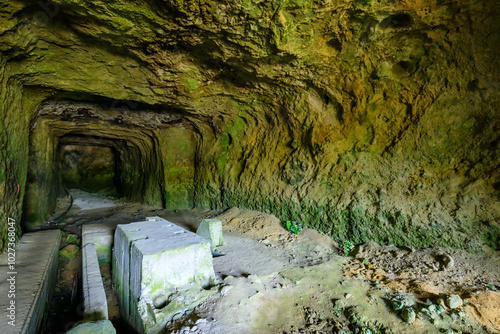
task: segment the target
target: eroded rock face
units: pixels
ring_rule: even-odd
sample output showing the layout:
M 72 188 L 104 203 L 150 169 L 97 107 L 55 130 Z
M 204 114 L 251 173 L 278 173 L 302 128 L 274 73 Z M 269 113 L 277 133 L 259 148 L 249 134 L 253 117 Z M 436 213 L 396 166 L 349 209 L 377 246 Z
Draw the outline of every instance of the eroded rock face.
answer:
M 9 216 L 21 221 L 23 197 L 26 222 L 35 206 L 41 214 L 30 221 L 44 219 L 57 191 L 52 161 L 60 137 L 85 133 L 111 142 L 123 156 L 122 162 L 140 160 L 151 177 L 141 178 L 136 167 L 124 168 L 124 182 L 130 180 L 129 197 L 167 206 L 180 197 L 182 203 L 171 208 L 192 206 L 220 208 L 239 206 L 271 212 L 286 220 L 295 220 L 339 238 L 348 238 L 355 242 L 370 240 L 420 246 L 448 245 L 477 250 L 484 243 L 498 248 L 500 210 L 499 195 L 499 42 L 499 10 L 494 1 L 450 1 L 443 5 L 435 1 L 277 1 L 176 1 L 133 3 L 121 0 L 108 3 L 72 0 L 27 6 L 24 2 L 9 1 L 1 6 L 0 67 L 2 132 L 1 137 L 0 177 L 2 225 Z M 56 106 L 83 103 L 81 115 Z M 34 176 L 26 184 L 29 165 Z

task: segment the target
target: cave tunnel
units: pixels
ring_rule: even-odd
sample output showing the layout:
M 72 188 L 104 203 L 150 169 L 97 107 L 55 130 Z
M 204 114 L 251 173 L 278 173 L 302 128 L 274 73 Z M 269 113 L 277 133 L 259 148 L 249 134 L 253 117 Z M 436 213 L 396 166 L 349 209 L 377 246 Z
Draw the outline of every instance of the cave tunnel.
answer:
M 38 228 L 41 221 L 48 220 L 56 202 L 57 196 L 64 196 L 69 189 L 78 189 L 93 193 L 117 197 L 170 209 L 188 209 L 194 207 L 192 190 L 195 148 L 196 144 L 192 129 L 184 125 L 179 117 L 151 110 L 135 110 L 131 117 L 129 111 L 116 108 L 111 101 L 96 103 L 85 101 L 63 100 L 45 102 L 40 108 L 30 130 L 30 146 L 27 191 L 24 204 L 26 229 Z M 163 173 L 175 173 L 167 181 Z
M 28 333 L 58 333 L 82 326 L 106 326 L 108 333 L 159 333 L 391 333 L 497 333 L 500 329 L 500 26 L 498 1 L 456 0 L 443 1 L 393 0 L 147 1 L 46 0 L 35 2 L 15 0 L 0 4 L 0 260 L 0 332 L 10 334 L 14 327 L 3 323 L 12 313 L 11 304 L 40 311 L 24 322 Z M 163 278 L 161 284 L 137 263 L 151 259 L 181 239 L 200 246 L 189 254 L 207 255 L 179 261 L 173 271 L 160 255 L 143 266 Z M 110 311 L 82 315 L 82 294 L 91 276 L 105 298 Z M 18 275 L 19 295 L 4 298 L 15 283 L 7 282 L 7 266 Z M 163 285 L 171 271 L 185 279 L 183 288 Z M 226 240 L 215 245 L 206 233 L 212 223 Z M 77 196 L 108 203 L 97 209 Z M 178 239 L 170 244 L 163 233 L 170 228 Z M 182 271 L 206 265 L 209 274 Z M 152 278 L 145 288 L 137 277 Z M 131 227 L 142 222 L 149 233 Z M 196 281 L 196 289 L 185 288 Z

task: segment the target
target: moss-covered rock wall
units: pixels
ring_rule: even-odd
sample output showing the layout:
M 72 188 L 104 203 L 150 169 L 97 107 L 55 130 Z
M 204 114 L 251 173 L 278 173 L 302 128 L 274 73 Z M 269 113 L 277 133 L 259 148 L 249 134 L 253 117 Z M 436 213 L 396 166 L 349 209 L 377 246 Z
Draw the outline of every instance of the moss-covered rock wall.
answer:
M 22 183 L 18 201 L 9 202 L 27 173 L 28 135 L 31 125 L 40 117 L 51 117 L 55 110 L 40 113 L 38 106 L 42 99 L 69 99 L 83 103 L 104 103 L 114 112 L 79 119 L 78 112 L 57 115 L 65 121 L 49 125 L 56 142 L 61 136 L 84 134 L 112 142 L 122 156 L 121 188 L 129 198 L 164 205 L 224 208 L 236 205 L 272 212 L 282 219 L 295 220 L 338 238 L 348 238 L 358 243 L 366 240 L 421 246 L 444 245 L 477 250 L 484 244 L 498 248 L 500 216 L 499 131 L 500 22 L 496 18 L 500 12 L 496 1 L 396 1 L 378 0 L 200 1 L 196 0 L 134 3 L 126 0 L 107 2 L 72 0 L 30 5 L 21 1 L 11 1 L 0 6 L 1 117 L 9 121 L 2 132 L 2 159 L 4 168 L 3 187 L 3 215 L 20 214 L 23 194 Z M 155 118 L 171 115 L 163 124 Z
M 58 161 L 60 161 L 59 170 L 60 176 L 64 185 L 69 188 L 76 188 L 98 193 L 112 195 L 118 195 L 115 183 L 115 153 L 112 148 L 107 146 L 82 145 L 63 145 L 59 147 L 59 153 Z
M 8 241 L 8 218 L 16 220 L 16 235 L 20 237 L 21 231 L 20 227 L 22 207 L 22 199 L 25 191 L 24 186 L 26 179 L 28 144 L 27 138 L 28 134 L 26 123 L 27 119 L 16 119 L 15 115 L 22 112 L 22 91 L 20 88 L 20 83 L 13 80 L 9 80 L 9 70 L 4 57 L 0 56 L 0 82 L 1 86 L 0 95 L 0 181 L 0 250 L 6 248 Z M 17 130 L 23 132 L 25 136 L 24 138 L 16 134 Z

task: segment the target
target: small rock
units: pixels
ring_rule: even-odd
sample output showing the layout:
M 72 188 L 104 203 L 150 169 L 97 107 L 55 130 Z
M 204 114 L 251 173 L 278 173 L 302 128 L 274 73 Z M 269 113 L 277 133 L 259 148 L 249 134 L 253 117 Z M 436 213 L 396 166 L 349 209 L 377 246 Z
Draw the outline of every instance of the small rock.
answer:
M 402 295 L 398 295 L 393 298 L 392 299 L 392 303 L 393 309 L 397 311 L 402 309 L 405 307 L 411 307 L 415 305 L 416 301 L 415 297 L 412 296 L 407 294 L 400 294 Z
M 257 284 L 262 284 L 261 278 L 256 275 L 249 275 L 248 278 L 252 283 Z
M 420 311 L 424 314 L 428 316 L 431 320 L 435 319 L 438 315 L 440 313 L 438 313 L 436 305 L 432 304 L 427 307 L 428 308 L 424 308 Z
M 233 288 L 233 286 L 229 285 L 227 285 L 223 287 L 220 292 L 222 296 L 225 296 L 228 292 L 229 290 Z
M 352 295 L 350 293 L 346 293 L 344 297 L 346 298 L 344 299 L 348 299 L 352 298 Z
M 449 295 L 447 299 L 447 305 L 450 309 L 454 309 L 462 306 L 463 304 L 463 302 L 461 298 L 457 295 Z
M 416 319 L 416 314 L 412 307 L 404 307 L 401 313 L 401 317 L 409 324 L 413 323 Z
M 202 323 L 206 323 L 207 321 L 206 319 L 202 318 L 200 319 L 199 319 L 194 323 L 197 325 L 201 324 Z
M 450 255 L 446 254 L 442 255 L 441 254 L 440 261 L 444 269 L 450 269 L 454 267 L 454 260 Z
M 404 305 L 403 301 L 399 300 L 393 300 L 392 303 L 393 309 L 397 311 L 403 309 Z
M 195 332 L 198 328 L 196 325 L 191 328 L 191 332 Z

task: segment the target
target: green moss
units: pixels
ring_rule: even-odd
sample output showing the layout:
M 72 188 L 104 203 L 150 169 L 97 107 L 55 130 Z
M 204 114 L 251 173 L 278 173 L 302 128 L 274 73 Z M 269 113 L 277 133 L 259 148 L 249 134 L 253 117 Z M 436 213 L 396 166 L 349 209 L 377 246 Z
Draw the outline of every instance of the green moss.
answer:
M 101 244 L 95 244 L 95 247 L 98 259 L 99 264 L 105 263 L 109 263 L 111 260 L 111 245 Z
M 63 258 L 64 259 L 70 260 L 76 257 L 76 254 L 72 252 L 69 252 L 64 250 L 60 250 L 59 253 L 59 257 Z
M 243 131 L 246 125 L 246 123 L 244 119 L 240 117 L 238 117 L 234 119 L 234 120 L 227 123 L 226 127 L 224 127 L 224 131 L 229 133 L 233 136 L 237 136 L 239 133 Z
M 484 244 L 496 250 L 500 250 L 500 227 L 496 226 L 490 226 L 487 230 L 482 233 L 481 238 Z
M 167 184 L 165 190 L 164 194 L 165 200 L 165 208 L 170 209 L 191 209 L 193 206 L 193 188 L 184 185 L 174 184 Z

